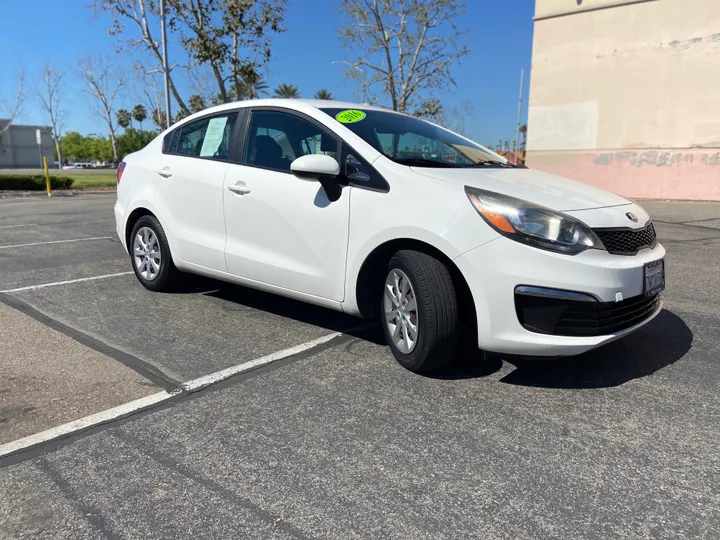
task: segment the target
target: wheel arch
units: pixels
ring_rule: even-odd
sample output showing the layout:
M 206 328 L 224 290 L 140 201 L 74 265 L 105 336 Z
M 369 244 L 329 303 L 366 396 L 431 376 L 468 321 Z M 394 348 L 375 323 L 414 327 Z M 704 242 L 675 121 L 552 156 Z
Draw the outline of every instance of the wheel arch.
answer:
M 130 243 L 130 238 L 133 229 L 135 225 L 140 218 L 144 216 L 149 215 L 154 217 L 160 221 L 158 217 L 154 213 L 144 206 L 141 206 L 134 209 L 128 216 L 125 226 L 125 236 L 126 244 L 128 247 L 128 251 L 130 251 L 131 241 Z
M 376 316 L 382 291 L 378 284 L 383 282 L 385 278 L 388 264 L 392 256 L 400 250 L 415 250 L 431 256 L 443 262 L 450 272 L 460 303 L 461 309 L 466 316 L 472 317 L 472 329 L 476 326 L 474 320 L 476 316 L 474 300 L 467 282 L 460 269 L 445 252 L 429 243 L 424 241 L 412 238 L 399 238 L 386 241 L 373 249 L 365 258 L 361 266 L 354 284 L 355 301 L 360 315 L 368 318 Z

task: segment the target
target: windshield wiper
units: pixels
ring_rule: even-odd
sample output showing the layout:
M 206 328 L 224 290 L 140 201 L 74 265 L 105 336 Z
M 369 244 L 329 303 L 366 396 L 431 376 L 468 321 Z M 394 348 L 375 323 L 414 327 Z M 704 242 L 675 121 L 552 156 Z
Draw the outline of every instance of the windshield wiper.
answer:
M 419 158 L 390 158 L 397 163 L 410 166 L 430 167 L 447 168 L 455 168 L 462 167 L 462 165 L 444 161 L 434 160 Z
M 485 166 L 488 167 L 503 167 L 512 168 L 517 166 L 509 162 L 503 162 L 496 160 L 484 160 L 473 164 L 468 165 L 468 167 L 481 167 Z

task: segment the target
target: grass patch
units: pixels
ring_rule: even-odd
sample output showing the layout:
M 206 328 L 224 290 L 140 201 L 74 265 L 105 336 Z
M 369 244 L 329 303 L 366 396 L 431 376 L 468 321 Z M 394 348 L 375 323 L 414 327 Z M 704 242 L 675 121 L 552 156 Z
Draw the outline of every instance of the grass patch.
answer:
M 117 178 L 116 174 L 83 174 L 79 175 L 67 175 L 74 180 L 72 187 L 80 189 L 97 188 L 116 187 L 117 183 Z

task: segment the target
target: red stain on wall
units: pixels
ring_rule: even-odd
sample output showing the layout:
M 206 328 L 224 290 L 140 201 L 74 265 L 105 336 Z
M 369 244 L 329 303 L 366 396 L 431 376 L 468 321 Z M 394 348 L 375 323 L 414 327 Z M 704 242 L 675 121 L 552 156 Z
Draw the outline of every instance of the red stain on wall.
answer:
M 701 200 L 720 200 L 720 151 L 686 151 L 653 150 L 649 151 L 626 151 L 591 153 L 538 153 L 528 152 L 528 167 L 576 180 L 630 197 L 660 199 Z

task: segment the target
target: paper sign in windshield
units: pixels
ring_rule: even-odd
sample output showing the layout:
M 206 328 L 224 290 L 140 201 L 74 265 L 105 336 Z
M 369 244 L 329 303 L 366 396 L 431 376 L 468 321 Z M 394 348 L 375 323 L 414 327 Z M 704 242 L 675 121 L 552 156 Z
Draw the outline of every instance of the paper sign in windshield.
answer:
M 362 111 L 358 110 L 346 110 L 337 114 L 336 117 L 337 120 L 342 123 L 353 123 L 358 122 L 362 120 L 366 117 L 366 113 Z
M 213 157 L 217 152 L 223 140 L 225 129 L 228 119 L 226 116 L 221 118 L 214 118 L 209 121 L 205 136 L 200 153 L 200 157 Z

